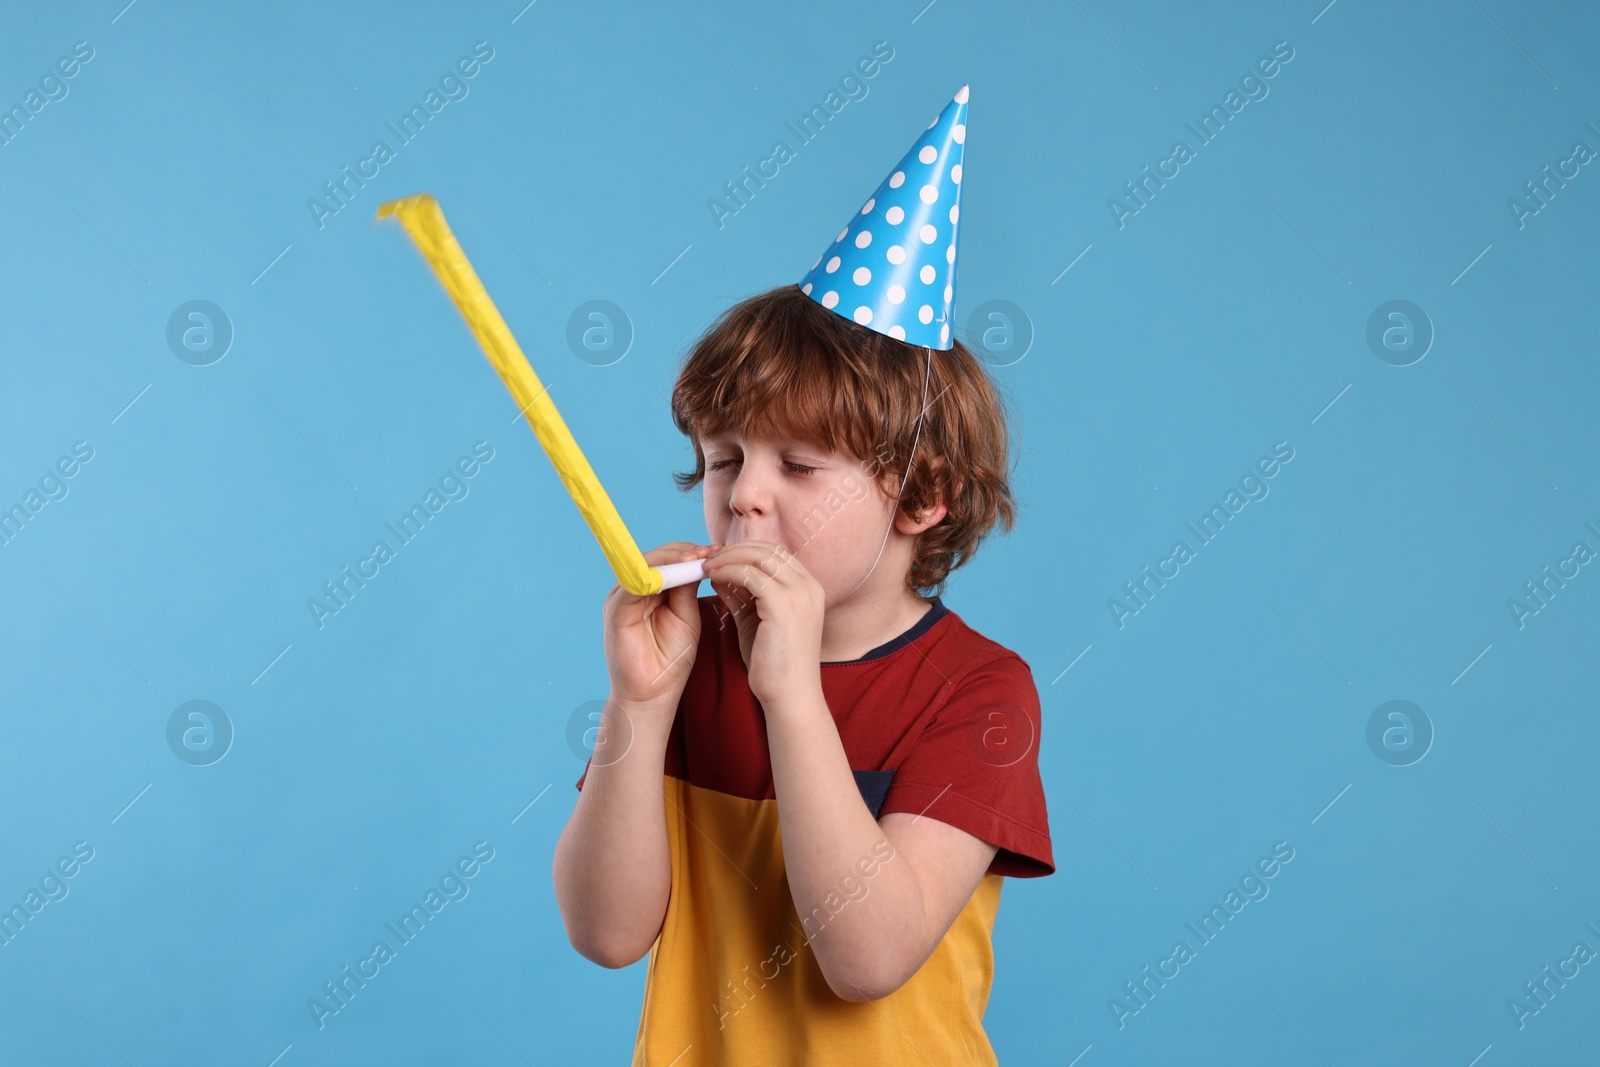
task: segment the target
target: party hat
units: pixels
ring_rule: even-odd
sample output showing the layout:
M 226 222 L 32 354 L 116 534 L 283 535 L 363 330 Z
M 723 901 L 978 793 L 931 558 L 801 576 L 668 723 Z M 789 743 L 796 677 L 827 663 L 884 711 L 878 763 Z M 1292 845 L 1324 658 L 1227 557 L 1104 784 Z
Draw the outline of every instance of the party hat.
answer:
M 807 274 L 799 286 L 810 298 L 839 315 L 909 344 L 941 350 L 951 349 L 960 193 L 969 90 L 964 84 Z

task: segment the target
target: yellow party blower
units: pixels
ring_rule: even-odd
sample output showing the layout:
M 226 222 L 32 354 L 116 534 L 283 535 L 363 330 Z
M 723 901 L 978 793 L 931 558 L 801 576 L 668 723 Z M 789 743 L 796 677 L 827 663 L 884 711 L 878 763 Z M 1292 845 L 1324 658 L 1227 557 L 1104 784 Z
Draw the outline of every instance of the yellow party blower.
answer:
M 382 203 L 376 217 L 397 216 L 448 292 L 529 423 L 608 560 L 622 588 L 635 595 L 646 595 L 702 579 L 703 560 L 651 567 L 647 562 L 451 231 L 434 196 L 424 193 Z

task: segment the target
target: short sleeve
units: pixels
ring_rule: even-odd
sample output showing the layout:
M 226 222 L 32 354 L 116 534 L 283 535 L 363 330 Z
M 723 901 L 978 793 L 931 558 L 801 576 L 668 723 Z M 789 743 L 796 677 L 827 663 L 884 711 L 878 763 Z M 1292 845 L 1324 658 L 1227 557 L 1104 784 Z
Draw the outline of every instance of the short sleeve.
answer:
M 955 692 L 933 716 L 896 769 L 879 816 L 894 812 L 922 814 L 963 830 L 999 848 L 987 872 L 1012 877 L 1040 877 L 1055 873 L 1045 797 L 1038 764 L 1041 719 L 1038 693 L 1028 664 L 1013 654 L 982 665 L 953 683 Z

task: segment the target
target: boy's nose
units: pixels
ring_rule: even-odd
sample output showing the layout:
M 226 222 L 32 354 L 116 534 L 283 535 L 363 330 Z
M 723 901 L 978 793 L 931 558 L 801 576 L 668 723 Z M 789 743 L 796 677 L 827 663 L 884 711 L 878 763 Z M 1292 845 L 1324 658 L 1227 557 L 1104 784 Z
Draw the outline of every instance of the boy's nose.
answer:
M 760 482 L 761 480 L 747 468 L 736 478 L 730 498 L 730 507 L 734 514 L 744 518 L 769 513 L 771 509 L 771 489 Z

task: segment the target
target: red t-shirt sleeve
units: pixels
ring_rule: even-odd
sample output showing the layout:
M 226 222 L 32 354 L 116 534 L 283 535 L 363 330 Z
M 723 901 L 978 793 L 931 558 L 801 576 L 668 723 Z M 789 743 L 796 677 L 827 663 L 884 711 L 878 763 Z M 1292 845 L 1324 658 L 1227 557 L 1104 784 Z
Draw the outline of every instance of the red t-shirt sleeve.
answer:
M 878 817 L 895 811 L 919 814 L 959 828 L 999 848 L 987 872 L 1012 877 L 1041 877 L 1055 872 L 1044 791 L 1038 765 L 1041 718 L 1039 696 L 1029 667 L 1019 656 L 1011 655 L 984 664 L 954 683 L 955 692 L 931 719 L 894 774 Z

